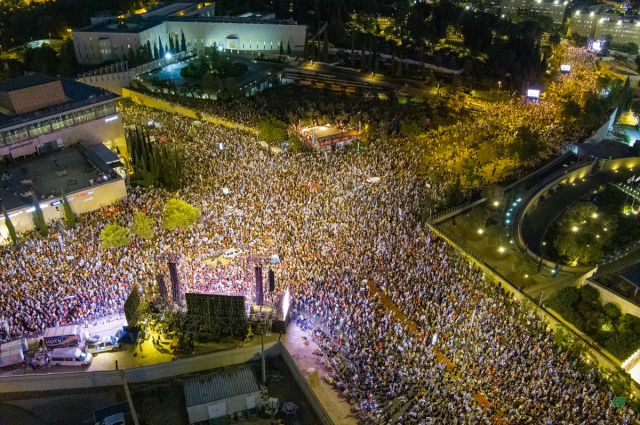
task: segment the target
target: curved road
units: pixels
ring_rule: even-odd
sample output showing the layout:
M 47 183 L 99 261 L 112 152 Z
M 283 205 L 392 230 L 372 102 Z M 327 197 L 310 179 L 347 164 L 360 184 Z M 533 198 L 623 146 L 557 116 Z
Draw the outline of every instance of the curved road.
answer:
M 572 184 L 566 185 L 551 195 L 547 197 L 544 201 L 540 201 L 538 205 L 529 215 L 524 218 L 522 225 L 522 237 L 526 246 L 539 256 L 541 254 L 540 250 L 542 242 L 547 230 L 560 215 L 572 204 L 582 198 L 587 194 L 595 190 L 601 185 L 605 185 L 621 177 L 626 179 L 634 174 L 632 171 L 619 169 L 619 173 L 609 172 L 604 172 L 589 176 L 583 180 L 577 180 Z

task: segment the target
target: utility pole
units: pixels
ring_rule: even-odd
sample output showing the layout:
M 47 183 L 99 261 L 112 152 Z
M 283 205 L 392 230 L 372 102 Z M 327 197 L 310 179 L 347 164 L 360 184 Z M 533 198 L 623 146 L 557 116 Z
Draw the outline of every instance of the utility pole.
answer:
M 261 333 L 262 355 L 261 361 L 262 363 L 262 381 L 263 385 L 266 385 L 266 371 L 265 364 L 264 343 L 264 338 L 265 328 L 266 322 L 262 327 Z

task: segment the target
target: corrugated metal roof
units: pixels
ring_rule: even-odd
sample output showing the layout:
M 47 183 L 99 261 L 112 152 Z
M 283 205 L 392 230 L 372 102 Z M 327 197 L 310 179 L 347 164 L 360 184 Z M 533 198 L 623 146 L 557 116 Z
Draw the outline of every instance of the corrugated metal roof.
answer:
M 255 375 L 251 368 L 247 367 L 218 372 L 199 377 L 188 379 L 184 384 L 185 399 L 187 407 L 209 403 L 244 394 L 247 394 L 259 391 L 259 386 Z

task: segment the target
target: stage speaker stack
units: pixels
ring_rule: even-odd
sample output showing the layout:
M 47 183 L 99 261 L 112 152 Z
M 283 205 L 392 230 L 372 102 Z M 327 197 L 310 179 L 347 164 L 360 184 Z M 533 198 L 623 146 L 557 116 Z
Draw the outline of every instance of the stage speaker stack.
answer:
M 275 276 L 273 270 L 270 269 L 268 273 L 269 289 L 270 292 L 274 292 L 275 290 Z
M 157 280 L 157 284 L 160 295 L 163 301 L 167 302 L 167 290 L 164 275 L 160 274 L 158 274 L 156 280 Z
M 172 286 L 172 301 L 175 303 L 181 303 L 182 298 L 181 287 L 180 279 L 176 262 L 169 262 L 169 269 Z
M 264 287 L 263 282 L 262 267 L 255 267 L 255 272 L 256 294 L 256 304 L 260 306 L 264 306 L 264 296 L 263 289 Z

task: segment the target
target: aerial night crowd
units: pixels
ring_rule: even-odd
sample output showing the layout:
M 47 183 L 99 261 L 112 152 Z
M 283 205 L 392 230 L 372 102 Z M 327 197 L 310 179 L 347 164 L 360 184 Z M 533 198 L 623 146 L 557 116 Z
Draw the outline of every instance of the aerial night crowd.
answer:
M 554 343 L 551 332 L 541 320 L 463 259 L 457 251 L 420 222 L 419 207 L 426 190 L 436 195 L 438 188 L 427 188 L 427 179 L 411 172 L 416 165 L 411 154 L 393 146 L 372 143 L 365 155 L 342 152 L 327 155 L 307 152 L 274 154 L 261 149 L 254 136 L 206 123 L 196 126 L 188 118 L 139 106 L 126 106 L 120 111 L 125 122 L 157 122 L 149 134 L 181 148 L 185 162 L 183 188 L 177 194 L 158 188 L 134 188 L 118 203 L 78 217 L 75 230 L 68 230 L 61 223 L 51 225 L 58 238 L 38 239 L 34 234 L 24 234 L 18 246 L 6 245 L 0 250 L 0 316 L 13 336 L 40 332 L 47 327 L 88 320 L 118 311 L 135 283 L 144 288 L 155 284 L 155 273 L 164 266 L 154 260 L 159 252 L 178 252 L 184 255 L 181 269 L 185 292 L 253 295 L 252 270 L 240 256 L 226 266 L 212 266 L 207 260 L 228 248 L 237 247 L 254 256 L 278 254 L 281 262 L 274 266 L 278 291 L 290 287 L 295 311 L 315 323 L 320 346 L 336 366 L 337 378 L 367 423 L 432 424 L 627 424 L 633 419 L 627 408 L 610 408 L 610 395 L 595 388 L 590 375 L 582 375 Z M 128 227 L 139 209 L 156 220 L 156 236 L 146 241 L 133 236 L 127 248 L 101 249 L 100 230 L 113 221 Z M 201 209 L 200 219 L 188 229 L 172 231 L 161 230 L 164 203 L 175 196 Z M 371 177 L 380 177 L 380 183 L 371 183 Z

